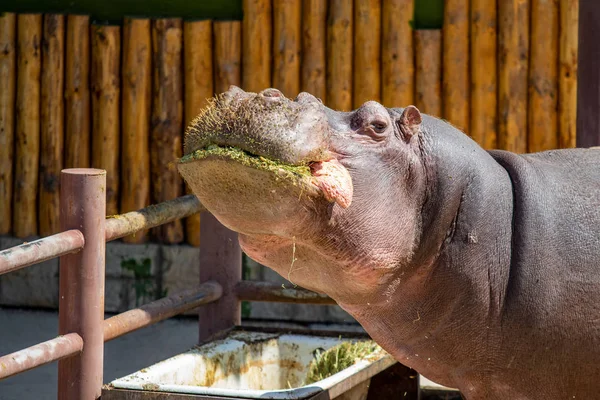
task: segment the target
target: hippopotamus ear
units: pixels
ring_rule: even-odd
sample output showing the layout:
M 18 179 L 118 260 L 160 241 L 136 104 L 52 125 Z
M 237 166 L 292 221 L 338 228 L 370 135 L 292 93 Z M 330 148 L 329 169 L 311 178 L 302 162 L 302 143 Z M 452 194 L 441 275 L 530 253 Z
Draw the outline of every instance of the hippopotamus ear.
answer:
M 422 117 L 420 112 L 415 106 L 411 105 L 404 109 L 399 119 L 398 123 L 400 131 L 405 141 L 409 142 L 411 138 L 419 133 L 421 130 Z

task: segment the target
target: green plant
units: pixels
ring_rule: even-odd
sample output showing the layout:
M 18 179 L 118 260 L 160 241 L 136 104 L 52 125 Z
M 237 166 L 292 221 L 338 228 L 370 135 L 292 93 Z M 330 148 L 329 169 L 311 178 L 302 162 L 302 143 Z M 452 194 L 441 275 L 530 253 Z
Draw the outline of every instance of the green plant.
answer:
M 246 280 L 250 278 L 250 270 L 248 266 L 248 260 L 247 255 L 243 253 L 242 256 L 242 280 Z M 251 311 L 251 303 L 247 301 L 242 301 L 241 306 L 241 317 L 245 319 L 250 317 Z
M 149 299 L 151 301 L 158 298 L 166 296 L 166 290 L 160 291 L 156 282 L 151 273 L 151 261 L 148 257 L 140 261 L 133 259 L 123 259 L 121 262 L 121 268 L 125 270 L 133 272 L 134 276 L 134 288 L 136 295 L 136 306 L 146 303 Z

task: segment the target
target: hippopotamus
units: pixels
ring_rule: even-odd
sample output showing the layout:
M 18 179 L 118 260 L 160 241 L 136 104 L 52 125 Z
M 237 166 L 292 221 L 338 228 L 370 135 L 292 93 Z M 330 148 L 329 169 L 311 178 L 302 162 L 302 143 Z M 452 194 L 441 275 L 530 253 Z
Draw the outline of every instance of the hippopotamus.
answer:
M 305 92 L 290 100 L 273 87 L 254 94 L 234 87 L 212 99 L 185 131 L 184 156 L 177 162 L 178 170 L 205 208 L 226 227 L 238 233 L 241 249 L 250 257 L 301 287 L 328 295 L 361 324 L 372 339 L 399 362 L 442 385 L 457 388 L 466 399 L 587 399 L 600 397 L 600 149 L 573 148 L 526 154 L 484 149 L 463 132 L 442 119 L 422 113 L 413 105 L 390 109 L 373 100 L 348 113 L 327 108 L 320 100 Z

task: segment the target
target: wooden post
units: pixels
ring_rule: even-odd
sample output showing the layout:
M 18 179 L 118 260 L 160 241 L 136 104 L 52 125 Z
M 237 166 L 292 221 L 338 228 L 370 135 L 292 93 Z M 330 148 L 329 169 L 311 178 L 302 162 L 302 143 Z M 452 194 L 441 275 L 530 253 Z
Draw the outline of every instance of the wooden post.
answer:
M 326 103 L 326 87 L 325 83 L 326 71 L 326 46 L 327 2 L 324 0 L 311 0 L 303 2 L 302 33 L 301 91 L 309 92 Z
M 242 82 L 244 90 L 257 93 L 271 86 L 272 41 L 272 11 L 271 0 L 243 0 L 243 9 L 244 12 L 242 42 L 243 42 L 243 66 L 242 71 L 243 75 Z
M 413 30 L 410 24 L 414 14 L 414 0 L 383 0 L 382 23 L 382 104 L 388 107 L 403 107 L 414 103 L 414 59 Z
M 183 115 L 183 87 L 182 52 L 182 21 L 178 19 L 158 19 L 153 22 L 152 37 L 153 61 L 153 96 L 152 119 L 151 156 L 152 186 L 152 204 L 174 199 L 182 194 L 183 183 L 174 163 L 182 155 Z M 183 239 L 183 227 L 181 219 L 161 226 L 154 229 L 155 235 L 160 242 L 169 244 L 180 243 Z
M 532 44 L 530 51 L 528 103 L 528 152 L 536 152 L 558 148 L 557 102 L 558 80 L 558 5 L 557 0 L 531 0 L 531 32 L 530 40 Z
M 227 91 L 230 85 L 241 86 L 241 23 L 238 21 L 220 21 L 213 23 L 214 37 L 215 91 L 218 94 Z
M 302 4 L 300 0 L 273 0 L 274 32 L 273 48 L 274 56 L 273 87 L 279 89 L 287 98 L 295 98 L 298 94 L 300 90 L 300 73 L 301 31 L 301 10 Z
M 60 172 L 62 170 L 64 153 L 64 91 L 64 16 L 53 14 L 45 14 L 43 20 L 42 55 L 41 86 L 41 124 L 39 194 L 39 236 L 49 236 L 59 232 L 60 226 L 59 218 L 60 214 L 59 192 Z
M 120 126 L 120 79 L 121 75 L 120 64 L 121 33 L 119 26 L 113 26 L 91 25 L 92 54 L 91 69 L 92 105 L 92 167 L 105 169 L 107 173 L 106 196 L 107 214 L 112 215 L 119 213 L 119 176 Z
M 469 135 L 485 149 L 493 149 L 497 147 L 497 12 L 497 0 L 471 0 L 471 52 L 470 56 L 471 78 L 470 119 Z
M 104 331 L 105 249 L 106 171 L 97 169 L 67 169 L 61 173 L 61 231 L 79 229 L 85 237 L 85 247 L 79 252 L 60 257 L 59 334 L 77 333 L 83 340 L 83 350 L 80 354 L 60 360 L 58 364 L 58 399 L 63 400 L 90 400 L 100 398 L 103 376 Z
M 499 43 L 498 100 L 499 119 L 498 124 L 498 144 L 499 148 L 519 153 L 527 152 L 527 105 L 529 38 L 529 0 L 505 0 L 498 3 L 499 21 Z
M 600 146 L 600 104 L 600 68 L 600 44 L 598 40 L 600 36 L 600 2 L 593 0 L 579 0 L 579 9 L 578 49 L 577 86 L 577 133 L 576 143 L 577 147 L 583 147 Z
M 224 227 L 214 216 L 208 213 L 204 213 L 201 218 L 200 261 L 200 284 L 211 280 L 221 284 L 223 292 L 221 297 L 218 301 L 199 307 L 199 343 L 205 342 L 218 333 L 241 323 L 241 306 L 235 290 L 236 285 L 242 278 L 242 257 L 237 234 Z
M 91 139 L 90 108 L 90 89 L 89 85 L 90 69 L 90 38 L 89 17 L 80 15 L 68 15 L 67 20 L 66 32 L 65 85 L 64 91 L 65 103 L 65 168 L 86 168 L 90 166 Z
M 577 99 L 577 73 L 579 12 L 579 0 L 560 0 L 560 13 L 559 30 L 560 34 L 559 53 L 559 96 L 558 94 L 559 113 L 558 117 L 559 123 L 559 147 L 564 148 L 569 148 L 576 147 Z
M 442 77 L 443 87 L 443 115 L 446 120 L 465 132 L 469 132 L 469 100 L 470 96 L 469 89 L 469 0 L 446 0 L 444 6 L 443 39 L 443 73 Z
M 380 88 L 381 82 L 380 69 L 381 71 L 381 0 L 364 0 L 355 2 L 354 17 L 355 22 L 354 43 L 354 77 L 353 104 L 354 108 L 359 108 L 365 101 L 381 101 L 381 92 Z
M 151 102 L 151 29 L 149 19 L 136 19 L 126 18 L 123 22 L 122 80 L 122 108 L 121 125 L 122 129 L 120 213 L 134 211 L 149 205 L 150 199 L 150 153 L 149 141 Z M 122 238 L 126 243 L 141 243 L 147 240 L 147 231 L 141 231 L 133 235 Z
M 415 66 L 416 70 L 415 79 L 415 105 L 423 112 L 437 117 L 441 117 L 442 109 L 442 91 L 441 87 L 442 69 L 441 61 L 442 56 L 441 41 L 442 30 L 414 30 L 415 50 Z
M 353 2 L 344 0 L 331 0 L 329 4 L 327 28 L 327 55 L 326 98 L 328 107 L 341 111 L 350 111 L 352 108 L 353 47 Z
M 42 34 L 42 14 L 19 14 L 17 22 L 17 76 L 16 99 L 16 121 L 15 138 L 16 142 L 13 207 L 13 231 L 15 236 L 22 238 L 37 235 L 37 219 L 38 181 L 40 149 L 40 81 L 41 59 L 40 49 Z
M 15 93 L 16 77 L 16 15 L 12 13 L 6 13 L 0 17 L 0 85 L 1 89 L 0 94 L 0 235 L 5 235 L 11 233 L 13 181 L 14 131 Z
M 184 116 L 185 126 L 188 126 L 206 104 L 207 100 L 214 95 L 212 44 L 212 23 L 209 19 L 205 21 L 185 22 L 183 42 L 184 46 L 184 67 L 185 75 Z M 186 235 L 188 244 L 196 247 L 200 245 L 200 213 L 186 219 Z M 191 189 L 187 188 L 187 193 L 192 193 Z

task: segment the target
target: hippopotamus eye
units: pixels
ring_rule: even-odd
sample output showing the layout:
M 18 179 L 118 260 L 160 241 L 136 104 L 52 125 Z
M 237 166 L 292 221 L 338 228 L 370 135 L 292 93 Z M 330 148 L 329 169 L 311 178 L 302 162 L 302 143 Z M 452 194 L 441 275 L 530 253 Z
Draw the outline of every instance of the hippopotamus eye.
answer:
M 377 133 L 382 133 L 386 130 L 387 126 L 387 123 L 383 121 L 375 121 L 371 123 L 370 127 Z

